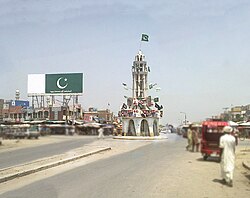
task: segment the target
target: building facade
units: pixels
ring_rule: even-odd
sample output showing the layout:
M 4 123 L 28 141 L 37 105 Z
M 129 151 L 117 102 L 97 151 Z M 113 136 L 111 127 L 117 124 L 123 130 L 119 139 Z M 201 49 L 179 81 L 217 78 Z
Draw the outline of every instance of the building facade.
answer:
M 38 106 L 40 107 L 35 107 L 29 106 L 29 101 L 8 100 L 0 99 L 0 121 L 3 122 L 22 122 L 26 120 L 58 120 L 60 121 L 65 120 L 82 119 L 82 110 L 81 105 L 78 104 L 73 106 L 56 106 L 44 107 Z
M 96 122 L 108 124 L 113 124 L 114 119 L 113 118 L 114 116 L 112 112 L 108 109 L 103 110 L 99 110 L 95 108 L 89 108 L 89 110 L 88 111 L 84 111 L 83 114 L 83 120 L 86 122 Z
M 248 121 L 250 120 L 250 106 L 249 104 L 247 105 L 236 106 L 229 108 L 228 108 L 222 113 L 221 113 L 219 117 L 223 120 L 228 121 L 230 120 L 233 121 L 237 122 Z

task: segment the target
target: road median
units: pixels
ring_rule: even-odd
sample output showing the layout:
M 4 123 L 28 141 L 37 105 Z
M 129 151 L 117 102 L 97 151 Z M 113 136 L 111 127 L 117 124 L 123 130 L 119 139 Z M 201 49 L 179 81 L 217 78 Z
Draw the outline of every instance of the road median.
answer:
M 49 157 L 37 160 L 27 163 L 11 167 L 5 168 L 0 170 L 0 183 L 4 182 L 20 177 L 24 176 L 44 170 L 64 164 L 69 163 L 69 162 L 93 155 L 98 153 L 106 151 L 111 150 L 111 147 L 98 147 L 94 149 L 78 149 L 70 151 L 66 153 Z

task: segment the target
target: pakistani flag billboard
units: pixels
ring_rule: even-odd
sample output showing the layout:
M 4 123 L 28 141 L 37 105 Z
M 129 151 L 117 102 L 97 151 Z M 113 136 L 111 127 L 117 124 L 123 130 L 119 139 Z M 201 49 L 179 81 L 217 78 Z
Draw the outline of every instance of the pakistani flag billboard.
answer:
M 41 94 L 46 94 L 51 95 L 55 94 L 59 95 L 76 94 L 82 94 L 83 92 L 83 73 L 61 73 L 63 74 L 57 73 L 59 74 L 32 74 L 28 75 L 28 94 L 32 95 Z
M 46 74 L 45 79 L 45 93 L 47 94 L 70 93 L 82 93 L 83 91 L 83 86 L 82 88 L 83 81 L 82 83 L 83 75 L 82 73 L 70 73 L 68 74 Z

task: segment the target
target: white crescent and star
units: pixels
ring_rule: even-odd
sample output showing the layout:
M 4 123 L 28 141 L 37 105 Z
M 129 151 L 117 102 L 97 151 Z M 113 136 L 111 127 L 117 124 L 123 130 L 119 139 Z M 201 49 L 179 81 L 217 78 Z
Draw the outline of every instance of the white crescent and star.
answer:
M 68 83 L 63 86 L 60 84 L 60 82 L 63 78 L 64 77 L 60 77 L 59 79 L 58 77 L 57 83 L 57 87 L 61 89 L 65 89 L 68 85 Z M 64 81 L 67 82 L 67 78 L 64 78 Z

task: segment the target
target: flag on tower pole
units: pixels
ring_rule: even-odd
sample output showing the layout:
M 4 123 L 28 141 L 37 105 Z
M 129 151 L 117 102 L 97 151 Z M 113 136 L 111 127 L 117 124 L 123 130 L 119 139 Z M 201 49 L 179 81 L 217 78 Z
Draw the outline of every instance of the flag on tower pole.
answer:
M 141 41 L 145 41 L 148 42 L 149 40 L 149 36 L 146 34 L 142 34 Z

